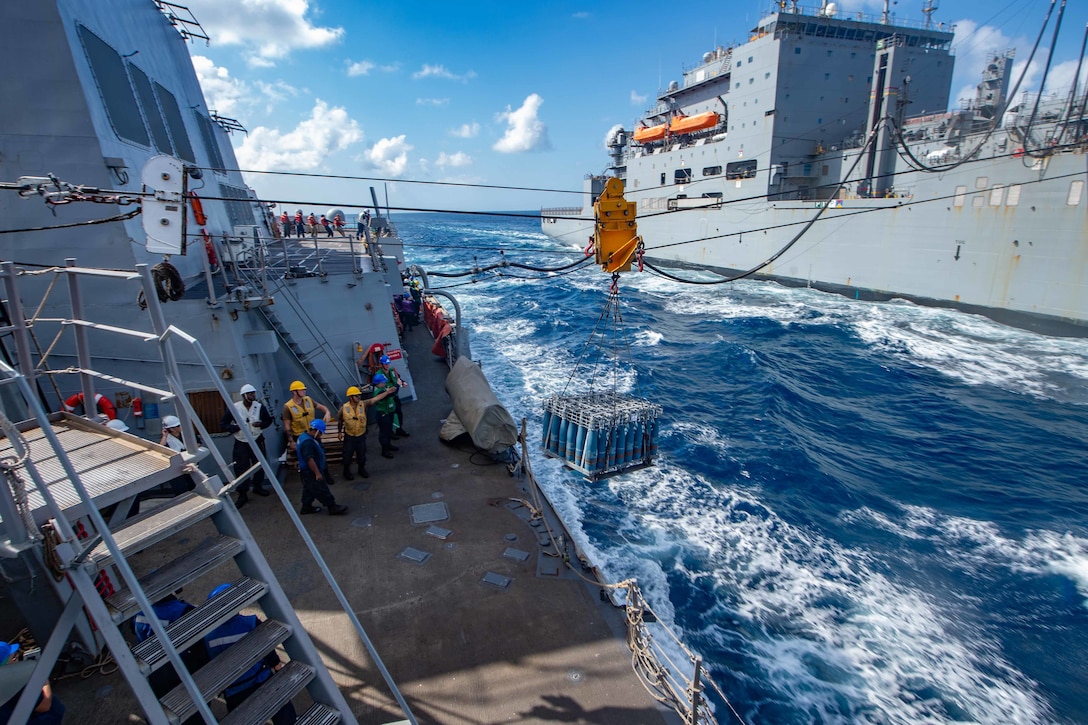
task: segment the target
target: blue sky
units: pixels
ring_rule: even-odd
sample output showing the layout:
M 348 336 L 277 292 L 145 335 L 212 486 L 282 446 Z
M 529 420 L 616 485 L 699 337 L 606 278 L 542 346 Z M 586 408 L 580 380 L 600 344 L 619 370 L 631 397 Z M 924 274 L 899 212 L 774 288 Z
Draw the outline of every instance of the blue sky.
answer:
M 570 194 L 468 189 L 410 184 L 407 180 L 442 181 L 579 191 L 585 173 L 602 171 L 608 162 L 602 141 L 616 123 L 630 129 L 662 88 L 714 46 L 740 43 L 769 4 L 765 2 L 691 3 L 682 5 L 644 0 L 593 3 L 441 2 L 426 1 L 378 3 L 354 0 L 188 0 L 189 7 L 212 41 L 194 40 L 189 47 L 211 109 L 241 122 L 249 134 L 234 133 L 233 141 L 242 168 L 389 178 L 390 205 L 431 209 L 512 210 L 576 204 L 577 197 Z M 1027 57 L 1048 5 L 1047 0 L 943 0 L 933 20 L 957 24 L 954 97 L 971 95 L 987 53 L 1016 47 L 1021 63 Z M 345 206 L 368 204 L 370 182 L 312 179 L 252 174 L 246 178 L 262 197 Z M 1069 2 L 1048 88 L 1070 87 L 1088 14 L 1088 1 Z M 898 18 L 921 20 L 921 0 L 901 1 L 891 7 Z M 841 0 L 840 12 L 880 13 L 881 2 Z M 1038 56 L 1024 85 L 1036 91 L 1045 55 Z

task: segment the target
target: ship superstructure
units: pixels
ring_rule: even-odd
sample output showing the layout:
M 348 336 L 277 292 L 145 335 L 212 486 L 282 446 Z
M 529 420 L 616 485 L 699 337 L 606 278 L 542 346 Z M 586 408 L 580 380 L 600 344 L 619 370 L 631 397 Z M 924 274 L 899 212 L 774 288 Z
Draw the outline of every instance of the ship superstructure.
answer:
M 740 46 L 710 50 L 676 82 L 672 82 L 630 132 L 619 128 L 610 133 L 608 173 L 587 177 L 582 207 L 542 210 L 542 230 L 551 237 L 583 245 L 592 228 L 592 205 L 609 175 L 623 178 L 627 198 L 637 203 L 646 258 L 730 273 L 761 267 L 757 275 L 860 297 L 883 299 L 895 296 L 980 311 L 1005 321 L 1075 333 L 1088 318 L 1088 293 L 1084 265 L 1088 210 L 1084 186 L 1088 165 L 1084 87 L 1056 95 L 1023 94 L 1009 109 L 1011 52 L 992 55 L 973 100 L 947 112 L 954 65 L 952 28 L 928 19 L 915 23 L 851 13 L 841 16 L 833 3 L 807 9 L 794 3 L 763 16 Z M 788 245 L 817 214 L 821 218 L 772 264 L 760 266 Z

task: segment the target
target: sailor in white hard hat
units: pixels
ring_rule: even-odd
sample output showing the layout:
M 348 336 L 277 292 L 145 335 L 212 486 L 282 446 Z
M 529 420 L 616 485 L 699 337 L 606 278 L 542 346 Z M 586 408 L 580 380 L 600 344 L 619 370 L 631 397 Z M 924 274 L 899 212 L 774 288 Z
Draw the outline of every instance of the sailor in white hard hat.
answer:
M 242 421 L 255 441 L 262 456 L 266 456 L 264 430 L 273 425 L 273 419 L 266 406 L 257 399 L 257 390 L 253 385 L 245 384 L 240 388 L 241 400 L 234 403 L 235 412 Z M 228 409 L 221 421 L 221 427 L 234 435 L 233 454 L 234 473 L 237 477 L 254 465 L 258 460 L 255 452 L 248 442 L 245 432 L 239 425 L 233 412 Z M 235 504 L 239 509 L 249 501 L 248 494 L 251 486 L 254 494 L 267 497 L 270 493 L 265 487 L 265 478 L 263 470 L 259 468 L 251 477 L 238 486 Z

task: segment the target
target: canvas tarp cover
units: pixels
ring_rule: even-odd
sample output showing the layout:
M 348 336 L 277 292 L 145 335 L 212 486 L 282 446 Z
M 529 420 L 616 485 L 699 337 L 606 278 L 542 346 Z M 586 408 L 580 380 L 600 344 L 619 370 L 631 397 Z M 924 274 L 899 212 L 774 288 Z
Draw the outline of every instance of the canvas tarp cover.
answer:
M 480 368 L 466 357 L 460 357 L 447 378 L 445 387 L 453 402 L 454 413 L 477 447 L 491 454 L 498 454 L 514 445 L 518 438 L 517 428 L 511 416 L 498 400 Z

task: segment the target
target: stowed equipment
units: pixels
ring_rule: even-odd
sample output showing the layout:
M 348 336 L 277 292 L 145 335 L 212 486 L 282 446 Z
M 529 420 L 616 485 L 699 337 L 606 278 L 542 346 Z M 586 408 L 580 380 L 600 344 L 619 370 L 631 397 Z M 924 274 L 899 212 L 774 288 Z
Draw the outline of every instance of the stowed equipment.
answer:
M 619 367 L 620 339 L 629 360 L 630 350 L 622 320 L 618 284 L 619 272 L 631 270 L 632 260 L 641 253 L 642 244 L 635 219 L 636 205 L 623 197 L 623 181 L 617 178 L 609 178 L 604 191 L 595 203 L 595 229 L 587 254 L 595 250 L 597 263 L 612 276 L 606 304 L 567 382 L 568 388 L 600 329 L 601 339 L 589 375 L 589 392 L 567 396 L 566 390 L 545 400 L 542 445 L 546 456 L 562 459 L 567 466 L 593 480 L 652 465 L 656 449 L 657 418 L 663 413 L 661 406 L 639 397 L 619 392 Z M 598 362 L 606 355 L 607 330 L 601 330 L 602 323 L 611 325 L 612 382 L 610 390 L 593 389 Z

